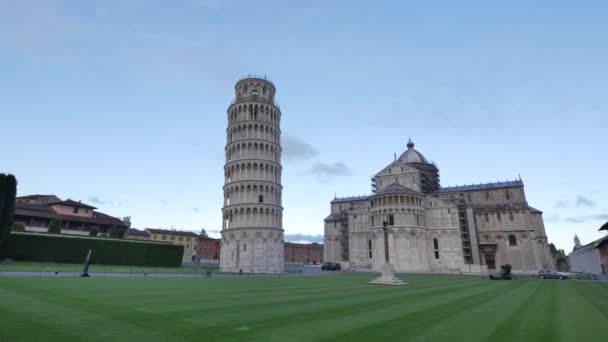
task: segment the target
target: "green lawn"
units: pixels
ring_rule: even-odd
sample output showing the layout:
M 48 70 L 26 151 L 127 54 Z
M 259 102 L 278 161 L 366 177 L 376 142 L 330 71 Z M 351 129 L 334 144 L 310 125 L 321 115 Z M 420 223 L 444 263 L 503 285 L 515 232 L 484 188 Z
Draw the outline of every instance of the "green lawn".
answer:
M 375 275 L 365 274 L 345 274 L 336 276 L 245 278 L 190 278 L 170 279 L 148 278 L 26 278 L 0 277 L 0 341 L 68 341 L 72 340 L 153 341 L 213 340 L 222 341 L 541 341 L 605 341 L 608 333 L 608 285 L 592 282 L 522 279 L 511 281 L 489 281 L 478 277 L 410 275 L 402 277 L 411 285 L 396 287 L 366 284 Z
M 174 268 L 170 267 L 156 267 L 134 266 L 106 265 L 99 265 L 91 264 L 89 268 L 89 272 L 109 273 L 160 273 L 183 274 L 193 274 L 202 273 L 208 270 L 218 270 L 218 265 L 185 265 L 181 267 Z M 15 271 L 44 272 L 81 272 L 83 269 L 83 264 L 66 264 L 52 263 L 32 262 L 12 261 L 10 262 L 0 263 L 0 272 Z

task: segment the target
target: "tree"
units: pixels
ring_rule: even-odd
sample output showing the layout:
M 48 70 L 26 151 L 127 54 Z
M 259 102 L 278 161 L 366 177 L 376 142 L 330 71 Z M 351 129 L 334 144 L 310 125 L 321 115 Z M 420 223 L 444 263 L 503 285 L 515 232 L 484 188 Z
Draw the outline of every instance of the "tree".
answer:
M 62 220 L 58 219 L 52 219 L 49 224 L 49 226 L 48 233 L 59 234 L 61 234 L 61 229 L 63 228 L 63 224 Z
M 208 237 L 208 235 L 205 229 L 203 229 L 205 228 L 201 229 L 200 235 L 204 237 Z
M 16 232 L 24 232 L 25 230 L 25 224 L 22 222 L 14 222 L 11 228 L 11 231 Z
M 8 174 L 0 174 L 0 244 L 7 239 L 14 221 L 15 203 L 17 182 L 15 176 Z
M 113 226 L 109 229 L 108 233 L 109 237 L 113 238 L 117 238 L 121 239 L 124 238 L 125 233 L 126 229 L 123 227 L 119 227 Z
M 98 234 L 99 228 L 97 226 L 93 226 L 90 231 L 89 234 L 89 236 L 96 237 Z

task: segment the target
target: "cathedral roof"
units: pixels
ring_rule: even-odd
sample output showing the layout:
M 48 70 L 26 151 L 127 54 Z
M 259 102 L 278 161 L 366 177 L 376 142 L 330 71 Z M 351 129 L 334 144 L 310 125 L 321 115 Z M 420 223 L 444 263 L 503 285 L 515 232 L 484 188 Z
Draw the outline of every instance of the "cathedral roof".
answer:
M 332 200 L 331 203 L 347 202 L 360 201 L 364 201 L 369 199 L 369 196 L 352 196 L 350 197 L 337 197 Z
M 339 221 L 340 219 L 340 215 L 338 214 L 330 214 L 329 216 L 324 219 L 324 221 Z
M 477 190 L 493 189 L 498 188 L 503 188 L 516 187 L 523 186 L 523 181 L 519 180 L 514 181 L 498 182 L 493 183 L 479 184 L 466 185 L 462 186 L 458 186 L 444 187 L 436 191 L 441 193 L 450 192 L 470 191 Z
M 409 188 L 403 186 L 396 183 L 393 183 L 385 188 L 381 191 L 376 194 L 377 195 L 391 194 L 395 193 L 402 194 L 411 194 L 420 195 L 420 192 L 418 192 Z
M 409 148 L 403 153 L 402 153 L 398 160 L 406 164 L 413 163 L 418 163 L 429 164 L 428 160 L 418 151 L 414 148 L 414 144 L 410 139 L 407 144 L 407 148 Z
M 477 205 L 473 206 L 474 213 L 493 212 L 501 212 L 523 210 L 528 210 L 533 213 L 541 213 L 543 212 L 530 206 L 526 203 L 512 203 L 508 204 L 491 204 Z

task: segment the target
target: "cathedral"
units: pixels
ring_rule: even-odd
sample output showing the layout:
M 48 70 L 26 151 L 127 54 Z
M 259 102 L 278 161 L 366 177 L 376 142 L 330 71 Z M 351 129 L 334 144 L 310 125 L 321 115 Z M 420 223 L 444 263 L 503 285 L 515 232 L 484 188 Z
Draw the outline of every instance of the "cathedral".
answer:
M 462 186 L 441 187 L 438 168 L 414 148 L 414 143 L 410 140 L 407 144 L 407 150 L 372 178 L 372 193 L 368 196 L 336 198 L 331 201 L 331 213 L 324 221 L 324 261 L 340 263 L 343 269 L 380 271 L 385 259 L 384 229 L 387 229 L 389 262 L 397 272 L 469 273 L 482 274 L 495 271 L 505 264 L 511 264 L 514 272 L 531 274 L 543 269 L 553 267 L 542 216 L 542 212 L 528 205 L 522 180 Z

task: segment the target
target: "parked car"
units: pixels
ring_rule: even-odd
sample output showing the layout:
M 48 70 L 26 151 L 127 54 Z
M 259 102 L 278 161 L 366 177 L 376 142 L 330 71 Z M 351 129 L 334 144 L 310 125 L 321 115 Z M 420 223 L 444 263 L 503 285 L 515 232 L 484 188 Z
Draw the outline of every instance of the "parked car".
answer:
M 327 262 L 329 263 L 325 263 L 321 266 L 321 270 L 333 271 L 342 269 L 341 268 L 341 265 L 338 263 L 331 263 Z
M 568 279 L 568 277 L 566 274 L 552 270 L 548 269 L 546 269 L 538 272 L 538 277 L 541 279 Z

